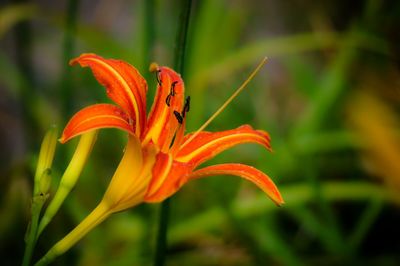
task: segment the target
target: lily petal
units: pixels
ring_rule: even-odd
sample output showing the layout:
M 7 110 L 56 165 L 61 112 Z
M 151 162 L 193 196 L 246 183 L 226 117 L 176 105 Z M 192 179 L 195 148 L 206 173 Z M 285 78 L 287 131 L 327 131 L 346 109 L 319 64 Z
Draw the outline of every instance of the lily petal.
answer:
M 230 163 L 231 164 L 222 164 L 210 166 L 195 171 L 189 176 L 189 180 L 218 175 L 231 175 L 238 176 L 250 181 L 256 185 L 267 194 L 270 199 L 279 206 L 285 203 L 278 189 L 272 180 L 267 175 L 255 168 L 247 165 Z
M 174 111 L 181 113 L 183 108 L 184 96 L 184 84 L 181 76 L 171 69 L 167 67 L 157 67 L 157 73 L 159 82 L 154 102 L 148 117 L 147 131 L 144 142 L 146 143 L 151 140 L 160 147 L 163 152 L 166 152 L 169 148 L 175 133 L 179 125 L 178 120 L 174 114 Z
M 125 62 L 113 59 L 105 59 L 94 54 L 83 54 L 77 58 L 70 61 L 70 65 L 74 65 L 78 63 L 83 67 L 90 67 L 95 77 L 101 85 L 105 86 L 108 97 L 120 106 L 129 116 L 133 120 L 135 120 L 135 134 L 139 137 L 144 130 L 146 119 L 146 102 L 147 84 L 144 78 L 140 74 L 136 68 Z
M 152 170 L 153 174 L 153 178 L 152 178 L 148 188 L 147 191 L 146 195 L 151 195 L 155 193 L 162 185 L 167 178 L 169 179 L 168 175 L 170 171 L 173 161 L 173 159 L 171 155 L 167 153 L 163 153 L 161 152 L 159 153 L 158 153 L 156 158 L 156 162 Z
M 271 149 L 270 144 L 270 138 L 267 132 L 259 130 L 254 130 L 250 125 L 244 125 L 235 129 L 212 133 L 210 132 L 201 132 L 197 135 L 189 142 L 185 144 L 185 140 L 190 139 L 192 134 L 189 134 L 185 136 L 182 142 L 184 143 L 176 155 L 176 160 L 182 162 L 189 162 L 198 165 L 212 158 L 223 151 L 239 144 L 252 142 L 260 144 L 269 150 Z
M 183 186 L 187 181 L 190 174 L 194 168 L 194 165 L 171 160 L 171 157 L 167 154 L 163 154 L 158 154 L 157 159 L 152 171 L 153 177 L 150 183 L 147 191 L 144 198 L 144 202 L 158 202 L 162 201 L 167 198 L 173 194 Z
M 178 152 L 184 138 L 185 129 L 186 123 L 186 117 L 185 119 L 184 117 L 183 122 L 178 128 L 175 133 L 175 134 L 172 145 L 171 144 L 169 152 L 175 157 L 177 153 Z
M 143 201 L 145 195 L 152 177 L 153 177 L 152 169 L 156 160 L 156 155 L 158 151 L 157 147 L 151 142 L 143 151 L 143 163 L 139 175 L 133 174 L 132 167 L 131 168 L 132 162 L 128 161 L 126 170 L 128 175 L 124 176 L 128 179 L 121 185 L 127 187 L 127 190 L 122 194 L 121 189 L 117 187 L 118 189 L 118 193 L 122 195 L 121 200 L 118 203 L 113 210 L 117 212 L 117 211 L 121 211 L 134 206 Z
M 126 113 L 120 108 L 116 106 L 109 104 L 94 104 L 96 105 L 89 106 L 81 110 L 74 115 L 71 119 L 66 126 L 60 139 L 60 143 L 64 143 L 76 136 L 84 133 L 91 130 L 102 128 L 108 128 L 112 127 L 121 129 L 131 134 L 134 134 L 134 129 L 131 121 Z

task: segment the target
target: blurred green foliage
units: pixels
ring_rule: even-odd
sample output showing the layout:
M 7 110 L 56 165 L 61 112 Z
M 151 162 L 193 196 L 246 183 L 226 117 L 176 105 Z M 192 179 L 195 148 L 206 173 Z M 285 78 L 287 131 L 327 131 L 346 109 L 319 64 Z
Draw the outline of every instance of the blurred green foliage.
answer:
M 245 123 L 270 132 L 274 151 L 272 155 L 253 145 L 244 145 L 231 150 L 216 158 L 212 162 L 242 162 L 255 166 L 271 176 L 278 185 L 287 203 L 278 209 L 255 187 L 239 179 L 222 177 L 201 180 L 190 183 L 172 199 L 167 265 L 396 265 L 400 260 L 400 243 L 398 239 L 400 173 L 384 163 L 400 159 L 398 125 L 381 123 L 379 117 L 390 116 L 398 120 L 400 96 L 399 49 L 400 2 L 372 0 L 364 1 L 218 1 L 194 1 L 190 24 L 185 79 L 187 93 L 193 99 L 188 121 L 188 131 L 196 130 L 231 94 L 262 57 L 269 56 L 269 63 L 242 94 L 209 126 L 209 130 L 231 129 Z M 73 113 L 90 103 L 108 101 L 101 87 L 87 70 L 67 67 L 68 60 L 84 52 L 94 52 L 106 57 L 123 59 L 136 66 L 149 81 L 149 107 L 155 90 L 155 77 L 147 71 L 151 62 L 172 66 L 179 1 L 52 1 L 33 1 L 10 1 L 0 6 L 0 142 L 2 147 L 0 169 L 0 256 L 2 265 L 18 265 L 24 250 L 24 234 L 29 218 L 29 208 L 36 158 L 43 133 L 55 122 L 61 129 Z M 113 216 L 57 261 L 58 265 L 150 265 L 154 254 L 157 206 L 149 204 Z M 38 258 L 80 221 L 99 201 L 120 158 L 126 139 L 124 134 L 115 130 L 103 130 L 80 180 L 60 211 L 38 241 L 34 259 Z M 58 145 L 53 173 L 53 191 L 76 145 L 76 141 L 65 145 Z M 366 105 L 355 104 L 363 99 L 359 93 L 373 95 L 376 101 Z M 373 133 L 382 128 L 398 137 L 393 140 Z M 373 115 L 381 104 L 387 108 L 380 116 Z M 370 145 L 384 138 L 381 145 Z

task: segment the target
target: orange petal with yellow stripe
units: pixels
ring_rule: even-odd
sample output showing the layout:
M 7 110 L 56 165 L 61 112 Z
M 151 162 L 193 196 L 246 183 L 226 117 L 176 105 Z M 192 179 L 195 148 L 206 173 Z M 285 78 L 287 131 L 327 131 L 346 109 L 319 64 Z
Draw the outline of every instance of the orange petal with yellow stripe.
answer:
M 162 152 L 158 153 L 156 158 L 156 162 L 152 170 L 153 176 L 149 184 L 146 195 L 148 196 L 150 195 L 154 195 L 160 188 L 164 183 L 167 179 L 171 179 L 170 175 L 170 171 L 173 163 L 173 159 L 171 155 L 167 153 L 163 153 Z
M 121 129 L 131 134 L 134 134 L 134 130 L 133 123 L 125 112 L 120 108 L 116 106 L 109 104 L 96 104 L 85 108 L 76 113 L 71 119 L 66 126 L 60 139 L 60 143 L 64 143 L 76 136 L 84 133 L 91 130 L 103 128 L 108 128 L 112 127 Z
M 78 63 L 83 67 L 90 67 L 97 81 L 106 88 L 107 96 L 121 107 L 129 116 L 133 120 L 135 120 L 135 134 L 139 137 L 144 130 L 146 119 L 146 102 L 147 84 L 144 78 L 140 74 L 137 69 L 124 61 L 112 59 L 106 59 L 94 54 L 83 54 L 77 58 L 70 61 L 71 66 Z
M 158 86 L 153 105 L 149 114 L 145 142 L 147 142 L 151 140 L 158 145 L 163 152 L 167 152 L 168 150 L 174 135 L 179 126 L 179 122 L 174 114 L 174 111 L 181 113 L 183 109 L 184 99 L 184 84 L 181 76 L 171 69 L 167 67 L 156 67 L 155 71 L 157 71 Z
M 212 158 L 223 151 L 239 144 L 246 143 L 257 143 L 270 150 L 270 138 L 267 132 L 259 130 L 254 130 L 250 125 L 244 125 L 235 129 L 212 133 L 210 132 L 200 132 L 191 140 L 191 135 L 191 134 L 186 135 L 182 141 L 184 143 L 181 147 L 176 156 L 176 160 L 182 162 L 190 162 L 198 165 Z M 185 143 L 185 140 L 189 140 L 191 142 Z
M 189 180 L 194 179 L 218 175 L 229 175 L 238 176 L 248 180 L 253 183 L 266 193 L 271 200 L 279 206 L 285 203 L 277 187 L 271 179 L 267 175 L 255 168 L 247 165 L 230 163 L 231 164 L 222 164 L 210 166 L 195 171 L 190 175 Z
M 153 168 L 153 178 L 150 183 L 144 199 L 145 202 L 160 202 L 174 194 L 178 190 L 187 182 L 188 178 L 194 167 L 193 165 L 171 160 L 171 157 L 165 154 L 160 153 L 155 164 Z

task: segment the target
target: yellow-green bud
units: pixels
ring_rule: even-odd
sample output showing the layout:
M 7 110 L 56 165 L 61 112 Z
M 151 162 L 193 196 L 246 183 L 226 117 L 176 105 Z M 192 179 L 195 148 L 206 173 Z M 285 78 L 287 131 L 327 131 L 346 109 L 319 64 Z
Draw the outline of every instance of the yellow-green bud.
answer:
M 43 140 L 41 147 L 37 164 L 37 167 L 35 175 L 34 186 L 34 195 L 37 195 L 39 193 L 41 180 L 46 171 L 51 168 L 55 152 L 57 141 L 57 131 L 56 127 L 53 127 L 49 130 L 48 130 Z
M 43 171 L 43 172 L 39 182 L 39 191 L 40 195 L 46 195 L 50 187 L 51 183 L 51 170 L 52 169 L 48 168 Z

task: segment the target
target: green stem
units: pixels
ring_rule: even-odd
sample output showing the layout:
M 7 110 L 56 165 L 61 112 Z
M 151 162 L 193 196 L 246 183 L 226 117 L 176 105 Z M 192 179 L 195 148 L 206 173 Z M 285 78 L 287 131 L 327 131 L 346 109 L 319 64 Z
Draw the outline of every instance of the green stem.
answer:
M 69 164 L 62 177 L 58 188 L 52 200 L 46 210 L 40 222 L 39 228 L 37 236 L 38 238 L 48 224 L 53 218 L 63 203 L 65 199 L 69 194 L 74 187 L 87 161 L 96 140 L 97 136 L 97 131 L 92 131 L 83 134 L 80 139 L 74 154 Z
M 187 36 L 189 24 L 190 15 L 192 0 L 179 0 L 179 6 L 182 6 L 181 14 L 179 18 L 179 24 L 177 34 L 175 50 L 174 62 L 174 66 L 175 70 L 181 74 L 182 78 L 184 77 L 184 69 L 186 46 Z M 160 266 L 165 264 L 166 251 L 167 245 L 167 236 L 169 215 L 170 203 L 171 199 L 167 199 L 161 204 L 161 208 L 159 224 L 157 240 L 157 244 L 155 256 L 154 265 Z
M 179 20 L 179 27 L 177 33 L 176 43 L 174 57 L 174 66 L 175 70 L 179 72 L 183 78 L 184 76 L 184 68 L 186 49 L 187 36 L 190 16 L 191 5 L 192 1 L 190 0 L 180 0 L 180 4 L 182 8 L 181 14 Z
M 33 197 L 32 204 L 32 219 L 29 227 L 28 228 L 26 242 L 26 246 L 24 254 L 22 266 L 29 266 L 32 256 L 34 247 L 36 243 L 36 238 L 37 234 L 38 224 L 40 213 L 45 202 L 47 198 L 47 196 L 43 195 L 38 195 Z
M 35 86 L 32 63 L 32 30 L 30 21 L 21 21 L 15 25 L 14 31 L 16 56 L 16 62 L 19 70 L 23 77 L 19 82 L 20 98 L 19 100 L 23 117 L 24 132 L 26 136 L 25 139 L 28 141 L 27 145 L 29 150 L 36 145 L 32 140 L 38 139 L 37 133 L 40 132 L 35 114 L 35 108 L 37 108 L 37 103 L 38 99 Z M 31 2 L 30 0 L 13 0 L 15 4 L 25 3 L 27 4 Z
M 144 25 L 144 42 L 143 51 L 144 57 L 143 55 L 144 60 L 142 63 L 142 68 L 148 67 L 153 58 L 153 49 L 155 38 L 155 22 L 154 24 L 155 16 L 155 12 L 154 8 L 155 4 L 155 0 L 145 0 L 143 4 L 144 6 L 144 13 L 145 15 L 143 19 Z M 148 72 L 147 70 L 146 74 L 150 74 L 149 70 Z M 151 79 L 146 79 L 149 80 Z
M 34 266 L 42 266 L 47 265 L 52 262 L 55 258 L 64 253 L 68 250 L 74 245 L 84 236 L 95 227 L 107 218 L 111 214 L 109 206 L 102 201 L 83 221 L 61 240 L 54 245 Z
M 140 35 L 143 36 L 143 46 L 141 50 L 142 54 L 142 60 L 140 68 L 144 70 L 149 68 L 150 63 L 154 61 L 153 54 L 154 54 L 155 34 L 155 0 L 144 0 L 140 3 L 144 8 L 143 12 L 143 17 L 140 22 L 144 26 L 140 29 L 142 31 Z M 155 80 L 153 74 L 149 71 L 143 71 L 145 79 L 147 80 L 149 89 L 155 87 Z M 147 99 L 149 100 L 154 98 L 155 90 L 149 90 Z M 147 102 L 148 105 L 151 106 L 151 102 Z
M 165 261 L 165 257 L 167 245 L 167 233 L 169 217 L 170 201 L 172 200 L 168 197 L 161 205 L 159 224 L 158 230 L 156 251 L 154 265 L 157 266 L 164 265 Z
M 65 23 L 65 34 L 63 44 L 63 53 L 62 60 L 63 72 L 61 81 L 61 92 L 63 104 L 63 117 L 70 117 L 71 113 L 72 105 L 72 98 L 73 92 L 71 84 L 71 69 L 68 64 L 68 61 L 73 57 L 74 43 L 74 37 L 76 30 L 77 19 L 79 3 L 79 0 L 69 0 L 68 2 L 66 22 Z
M 28 266 L 30 263 L 34 248 L 36 243 L 38 226 L 39 217 L 44 204 L 49 194 L 47 194 L 51 181 L 51 167 L 53 160 L 56 147 L 57 139 L 57 131 L 55 126 L 46 133 L 46 134 L 41 145 L 36 171 L 34 179 L 34 184 L 32 201 L 31 208 L 31 220 L 27 230 L 26 237 L 26 244 L 22 266 Z

